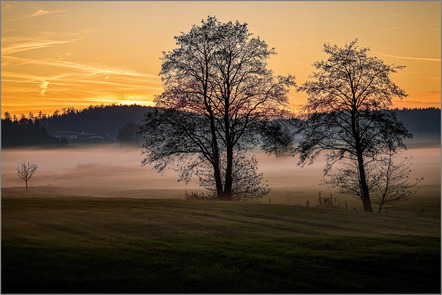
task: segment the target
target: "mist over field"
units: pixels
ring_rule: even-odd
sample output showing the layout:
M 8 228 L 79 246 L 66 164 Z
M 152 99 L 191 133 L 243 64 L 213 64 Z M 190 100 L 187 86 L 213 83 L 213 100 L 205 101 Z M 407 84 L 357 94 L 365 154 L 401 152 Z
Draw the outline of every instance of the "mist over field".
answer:
M 86 146 L 61 149 L 12 149 L 2 150 L 1 158 L 2 162 L 1 175 L 3 188 L 12 187 L 24 188 L 24 182 L 16 176 L 17 163 L 29 161 L 39 166 L 37 171 L 29 182 L 31 190 L 47 191 L 68 194 L 107 197 L 156 198 L 184 198 L 184 191 L 194 191 L 200 189 L 195 179 L 187 185 L 183 182 L 177 182 L 178 176 L 176 172 L 169 170 L 162 175 L 155 172 L 150 165 L 141 166 L 142 156 L 140 148 L 122 146 L 115 144 L 98 146 Z M 256 155 L 259 165 L 259 171 L 263 173 L 265 178 L 272 187 L 272 192 L 267 196 L 280 203 L 304 204 L 306 199 L 316 200 L 319 190 L 326 194 L 330 193 L 339 196 L 329 188 L 319 185 L 323 177 L 324 159 L 319 158 L 313 165 L 302 167 L 297 166 L 298 157 L 276 158 L 258 151 Z M 440 195 L 440 166 L 441 160 L 440 147 L 409 148 L 401 157 L 413 156 L 410 179 L 424 177 L 420 190 L 415 196 L 436 197 Z

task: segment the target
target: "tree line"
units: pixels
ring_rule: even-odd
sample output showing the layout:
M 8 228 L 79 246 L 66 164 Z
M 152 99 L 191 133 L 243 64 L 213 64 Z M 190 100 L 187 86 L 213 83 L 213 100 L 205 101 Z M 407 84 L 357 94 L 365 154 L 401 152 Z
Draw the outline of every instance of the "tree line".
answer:
M 100 106 L 90 106 L 83 110 L 77 110 L 74 108 L 67 108 L 62 112 L 54 112 L 53 116 L 48 116 L 40 121 L 50 133 L 57 130 L 65 130 L 98 134 L 102 136 L 106 136 L 116 138 L 118 129 L 128 122 L 137 123 L 139 124 L 145 112 L 150 110 L 152 108 L 135 105 L 102 105 Z
M 91 133 L 102 136 L 111 136 L 118 142 L 134 144 L 141 144 L 142 140 L 142 136 L 137 134 L 140 125 L 145 113 L 153 110 L 155 108 L 138 105 L 98 105 L 79 110 L 73 107 L 65 108 L 51 115 L 45 114 L 40 111 L 35 115 L 31 113 L 27 115 L 22 114 L 18 117 L 5 112 L 4 118 L 8 117 L 11 121 L 15 121 L 25 118 L 35 120 L 39 120 L 40 124 L 51 134 L 55 131 L 71 131 Z M 395 108 L 387 111 L 394 111 L 401 122 L 415 135 L 436 137 L 440 138 L 440 108 L 405 108 L 399 109 Z M 269 121 L 268 124 L 275 125 L 268 130 L 280 127 Z M 5 144 L 8 145 L 10 140 L 5 139 Z M 21 146 L 17 144 L 12 144 L 15 146 Z M 284 120 L 283 117 L 278 120 Z
M 1 122 L 1 128 L 2 132 L 1 136 L 2 146 L 4 148 L 33 146 L 47 146 L 58 147 L 65 146 L 69 143 L 63 138 L 60 139 L 50 136 L 38 118 L 33 117 L 31 112 L 28 118 L 23 115 L 20 119 L 15 118 L 6 111 L 5 117 Z

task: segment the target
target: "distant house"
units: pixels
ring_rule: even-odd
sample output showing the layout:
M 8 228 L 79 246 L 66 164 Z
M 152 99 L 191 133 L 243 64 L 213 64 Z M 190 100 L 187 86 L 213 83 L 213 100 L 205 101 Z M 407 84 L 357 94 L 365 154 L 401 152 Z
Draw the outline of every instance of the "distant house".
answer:
M 68 140 L 74 140 L 78 139 L 78 133 L 74 131 L 54 131 L 52 135 L 57 138 L 59 139 L 64 138 Z
M 105 142 L 109 142 L 109 139 L 106 138 L 92 133 L 81 132 L 71 131 L 63 131 L 57 130 L 52 133 L 53 136 L 59 139 L 64 138 L 69 142 L 72 143 L 94 143 Z

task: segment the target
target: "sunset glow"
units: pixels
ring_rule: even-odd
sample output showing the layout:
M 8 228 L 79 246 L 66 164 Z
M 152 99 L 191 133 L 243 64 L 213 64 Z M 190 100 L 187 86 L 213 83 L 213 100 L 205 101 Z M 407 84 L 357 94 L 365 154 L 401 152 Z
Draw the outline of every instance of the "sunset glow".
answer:
M 84 108 L 90 105 L 130 104 L 153 105 L 153 98 L 163 91 L 160 76 L 162 51 L 172 50 L 175 46 L 174 36 L 189 30 L 193 24 L 198 24 L 209 15 L 214 15 L 224 22 L 237 20 L 248 23 L 250 32 L 266 41 L 279 54 L 270 58 L 269 67 L 277 74 L 285 75 L 289 73 L 295 75 L 297 84 L 302 84 L 313 70 L 312 63 L 325 57 L 321 47 L 325 43 L 342 45 L 358 38 L 360 46 L 372 48 L 370 54 L 382 58 L 386 63 L 404 65 L 405 69 L 391 77 L 409 96 L 402 101 L 395 101 L 395 107 L 440 107 L 440 41 L 440 2 L 365 2 L 193 2 L 24 2 L 2 1 L 1 13 L 2 55 L 1 88 L 2 102 L 2 114 L 6 111 L 16 114 L 42 111 L 49 114 L 67 107 Z M 306 102 L 306 95 L 292 90 L 290 94 L 290 106 L 295 110 Z

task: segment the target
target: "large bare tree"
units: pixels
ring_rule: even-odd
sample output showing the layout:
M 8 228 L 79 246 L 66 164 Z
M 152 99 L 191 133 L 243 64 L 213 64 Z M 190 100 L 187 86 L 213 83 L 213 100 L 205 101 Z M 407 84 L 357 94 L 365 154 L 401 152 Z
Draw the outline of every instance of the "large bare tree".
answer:
M 372 212 L 370 193 L 370 188 L 367 182 L 366 164 L 378 155 L 396 151 L 401 148 L 405 148 L 404 139 L 412 136 L 402 123 L 398 121 L 394 112 L 386 110 L 392 105 L 392 99 L 396 97 L 401 99 L 406 96 L 405 92 L 392 81 L 390 76 L 404 66 L 387 65 L 380 58 L 367 56 L 369 48 L 360 48 L 356 40 L 342 47 L 324 44 L 324 51 L 329 57 L 325 60 L 314 63 L 316 70 L 310 77 L 298 90 L 308 93 L 308 101 L 304 109 L 308 115 L 308 119 L 302 130 L 303 137 L 296 151 L 300 153 L 300 164 L 313 161 L 322 151 L 326 152 L 327 161 L 326 174 L 336 161 L 346 160 L 356 163 L 361 198 L 365 212 Z
M 161 95 L 155 98 L 156 106 L 162 109 L 146 114 L 142 130 L 147 140 L 144 145 L 146 156 L 144 163 L 153 164 L 159 173 L 169 166 L 173 166 L 181 172 L 180 179 L 188 180 L 203 167 L 210 167 L 217 198 L 221 200 L 230 200 L 234 198 L 235 191 L 234 186 L 238 186 L 238 173 L 242 171 L 250 176 L 250 170 L 245 169 L 246 165 L 236 167 L 235 155 L 243 155 L 258 143 L 256 123 L 278 113 L 287 103 L 287 94 L 290 86 L 294 85 L 294 78 L 290 75 L 286 77 L 275 77 L 271 70 L 267 69 L 267 58 L 276 53 L 265 42 L 249 33 L 247 25 L 236 22 L 221 23 L 214 17 L 209 17 L 199 26 L 194 25 L 189 32 L 176 37 L 177 48 L 164 54 L 161 73 L 164 91 Z M 247 163 L 254 163 L 253 159 L 249 158 Z

